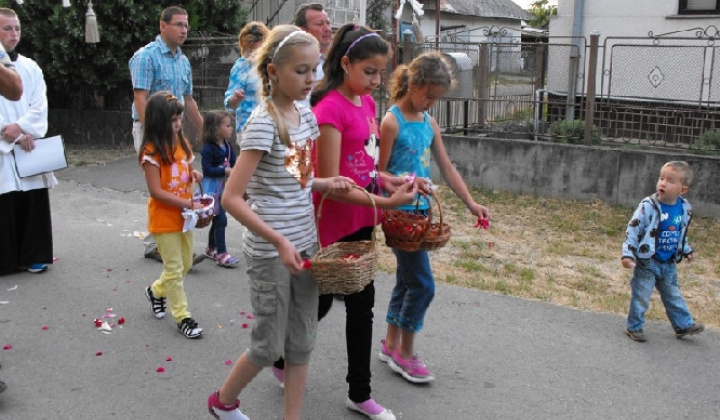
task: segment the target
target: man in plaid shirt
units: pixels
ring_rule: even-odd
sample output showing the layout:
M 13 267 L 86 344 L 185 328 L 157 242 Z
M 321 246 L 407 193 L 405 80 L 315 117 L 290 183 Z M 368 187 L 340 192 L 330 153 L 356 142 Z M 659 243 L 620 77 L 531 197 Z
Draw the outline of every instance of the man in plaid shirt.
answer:
M 191 66 L 189 61 L 180 48 L 187 38 L 188 28 L 188 15 L 186 10 L 177 6 L 166 7 L 161 13 L 160 24 L 160 33 L 154 41 L 136 51 L 129 63 L 134 93 L 134 99 L 132 108 L 134 148 L 138 153 L 142 142 L 146 102 L 149 96 L 158 91 L 165 90 L 172 92 L 180 102 L 184 103 L 185 114 L 198 133 L 203 129 L 203 119 L 192 95 L 193 91 Z M 151 234 L 144 238 L 145 250 L 145 257 L 161 261 L 154 239 Z M 200 262 L 201 258 L 194 258 L 194 263 Z

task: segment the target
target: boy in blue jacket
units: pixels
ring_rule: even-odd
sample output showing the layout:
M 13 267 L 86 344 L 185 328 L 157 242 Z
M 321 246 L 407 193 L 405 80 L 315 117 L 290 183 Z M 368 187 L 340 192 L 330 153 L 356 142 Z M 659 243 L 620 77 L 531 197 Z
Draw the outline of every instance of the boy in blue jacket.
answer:
M 631 282 L 632 293 L 625 332 L 631 339 L 641 342 L 647 341 L 643 331 L 644 319 L 654 287 L 659 291 L 668 318 L 674 329 L 678 339 L 704 331 L 704 325 L 694 322 L 681 293 L 677 280 L 676 264 L 684 257 L 693 262 L 693 249 L 687 244 L 687 233 L 692 217 L 692 209 L 690 203 L 682 197 L 688 190 L 693 178 L 693 170 L 686 161 L 671 161 L 662 166 L 655 193 L 642 200 L 628 224 L 626 239 L 623 244 L 622 261 L 623 267 L 634 270 Z

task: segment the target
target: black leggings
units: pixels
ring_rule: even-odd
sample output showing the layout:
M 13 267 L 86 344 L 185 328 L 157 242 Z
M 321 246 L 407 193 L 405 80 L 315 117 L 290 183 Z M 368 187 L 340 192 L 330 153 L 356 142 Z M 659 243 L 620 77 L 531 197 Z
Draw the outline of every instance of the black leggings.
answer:
M 370 282 L 362 291 L 344 296 L 346 311 L 346 343 L 348 359 L 348 371 L 346 379 L 349 385 L 349 398 L 356 403 L 361 403 L 370 399 L 371 391 L 370 383 L 371 377 L 370 367 L 372 342 L 373 311 L 375 294 L 374 282 Z M 371 240 L 373 227 L 365 227 L 339 240 L 339 242 L 349 242 Z M 326 316 L 333 304 L 333 294 L 319 296 L 318 315 L 318 321 Z M 284 369 L 284 360 L 281 358 L 273 364 L 276 368 Z

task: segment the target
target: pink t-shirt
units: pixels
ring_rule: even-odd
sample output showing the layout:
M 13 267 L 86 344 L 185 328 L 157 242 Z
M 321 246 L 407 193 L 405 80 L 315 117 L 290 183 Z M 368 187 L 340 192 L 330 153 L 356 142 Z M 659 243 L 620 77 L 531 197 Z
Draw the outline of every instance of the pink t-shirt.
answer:
M 362 106 L 356 106 L 336 90 L 327 94 L 313 109 L 319 125 L 328 124 L 336 128 L 341 134 L 341 142 L 339 175 L 350 177 L 360 186 L 369 191 L 373 190 L 374 185 L 379 185 L 376 168 L 379 151 L 379 132 L 375 112 L 375 103 L 370 95 L 361 96 Z M 328 199 L 323 202 L 321 218 L 318 227 L 321 246 L 327 246 L 364 227 L 373 226 L 374 222 L 372 207 L 342 203 Z M 316 210 L 320 202 L 321 194 L 314 194 L 314 201 Z M 377 218 L 378 224 L 381 219 L 378 210 Z

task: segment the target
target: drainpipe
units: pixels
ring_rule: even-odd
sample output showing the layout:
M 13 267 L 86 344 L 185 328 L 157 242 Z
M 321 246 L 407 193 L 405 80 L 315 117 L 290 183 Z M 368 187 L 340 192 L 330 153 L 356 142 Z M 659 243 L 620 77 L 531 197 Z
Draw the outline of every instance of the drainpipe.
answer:
M 582 54 L 582 50 L 583 46 L 579 39 L 582 35 L 583 29 L 583 24 L 585 0 L 574 0 L 573 32 L 572 33 L 574 47 L 571 49 L 568 73 L 568 92 L 566 112 L 566 119 L 569 121 L 574 121 L 575 101 L 577 89 L 577 75 L 578 63 Z

